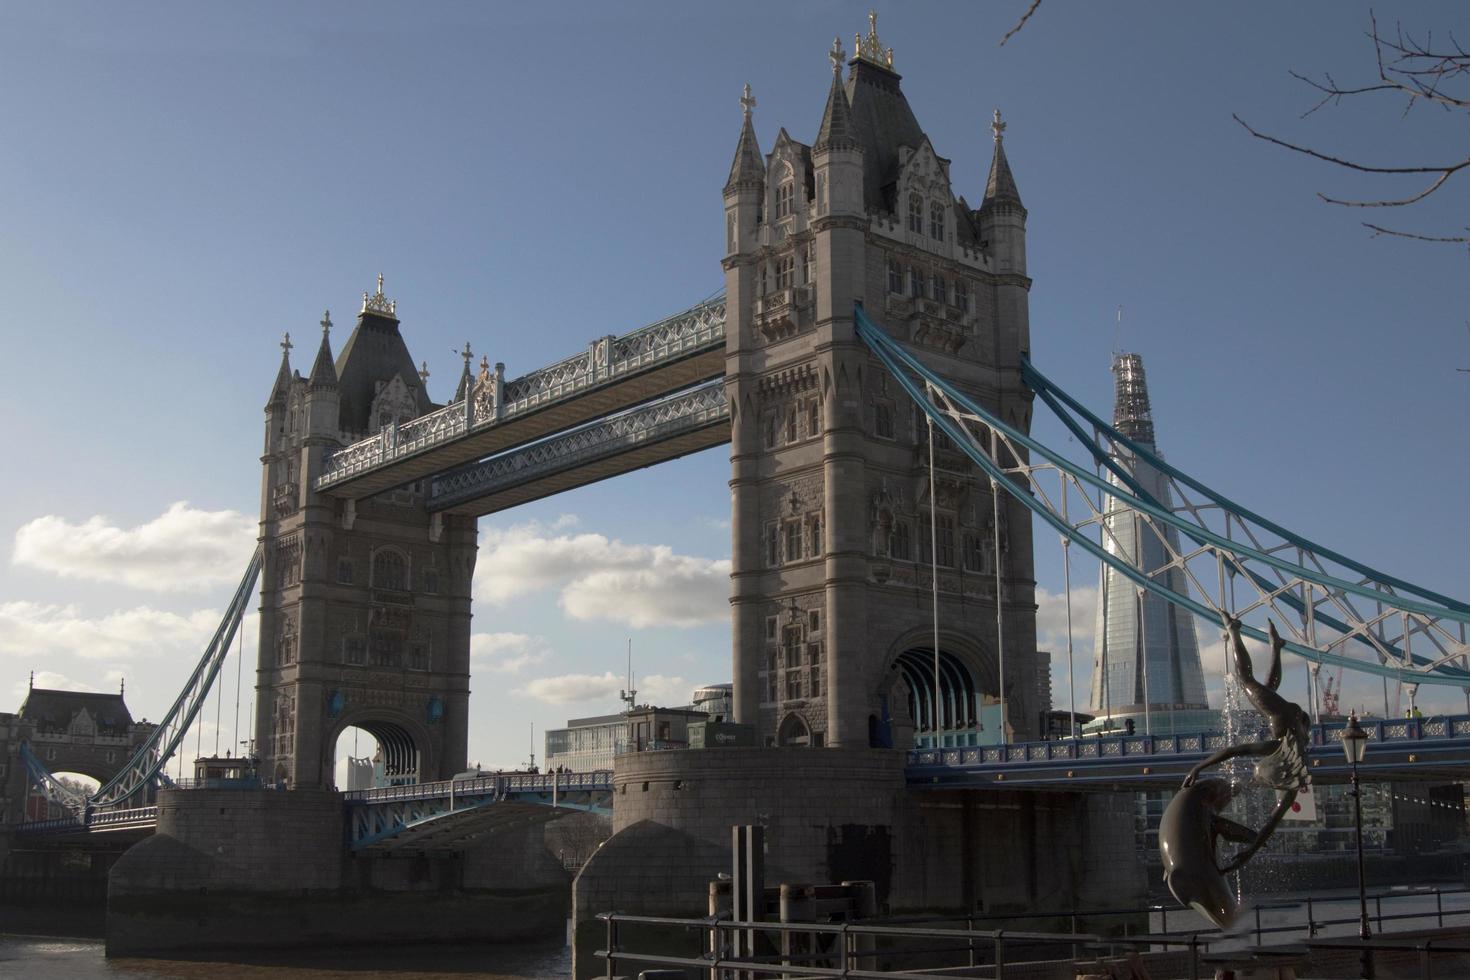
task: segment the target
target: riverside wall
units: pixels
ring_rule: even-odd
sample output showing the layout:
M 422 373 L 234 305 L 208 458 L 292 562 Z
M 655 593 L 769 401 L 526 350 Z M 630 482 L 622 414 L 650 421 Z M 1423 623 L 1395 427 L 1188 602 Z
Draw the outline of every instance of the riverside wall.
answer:
M 186 790 L 160 792 L 157 832 L 124 853 L 109 875 L 106 932 L 107 955 L 166 954 L 227 949 L 439 941 L 450 942 L 512 941 L 558 935 L 564 930 L 569 876 L 543 847 L 544 823 L 532 821 L 500 830 L 456 857 L 358 857 L 345 849 L 342 799 L 333 791 Z
M 606 940 L 596 913 L 609 910 L 648 915 L 701 916 L 707 913 L 708 882 L 729 869 L 732 825 L 764 825 L 766 885 L 873 880 L 881 912 L 1051 911 L 1128 904 L 1144 897 L 1145 880 L 1134 855 L 1132 799 L 1057 793 L 926 790 L 905 785 L 902 752 L 869 749 L 729 748 L 638 753 L 618 758 L 614 778 L 614 834 L 585 865 L 573 885 L 574 975 L 579 980 L 602 972 L 603 964 L 591 954 Z M 689 937 L 638 936 L 625 930 L 623 946 L 663 944 L 672 951 L 690 943 Z

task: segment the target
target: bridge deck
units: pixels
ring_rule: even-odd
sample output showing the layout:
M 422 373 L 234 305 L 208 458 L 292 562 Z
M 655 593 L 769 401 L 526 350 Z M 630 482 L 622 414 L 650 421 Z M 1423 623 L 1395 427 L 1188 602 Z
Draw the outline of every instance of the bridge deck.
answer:
M 1230 744 L 1229 737 L 1219 732 L 1163 736 L 1097 736 L 996 746 L 910 750 L 905 774 L 911 787 L 932 789 L 1019 788 L 1037 790 L 1097 792 L 1163 790 L 1176 787 L 1191 768 L 1211 753 Z M 1409 720 L 1366 720 L 1362 723 L 1371 740 L 1359 774 L 1369 781 L 1470 780 L 1470 714 Z M 1312 744 L 1308 756 L 1312 781 L 1326 784 L 1346 782 L 1351 774 L 1340 743 L 1341 721 L 1312 727 Z M 1258 731 L 1242 734 L 1237 741 L 1264 739 L 1269 733 Z

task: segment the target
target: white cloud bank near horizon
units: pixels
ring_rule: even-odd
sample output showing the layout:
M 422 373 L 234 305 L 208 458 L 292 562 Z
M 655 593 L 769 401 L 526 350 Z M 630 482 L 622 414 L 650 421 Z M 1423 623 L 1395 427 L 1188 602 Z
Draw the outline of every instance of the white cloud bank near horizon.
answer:
M 571 619 L 611 621 L 637 629 L 657 627 L 694 627 L 718 622 L 728 617 L 730 561 L 677 554 L 670 546 L 629 544 L 594 533 L 566 533 L 576 518 L 567 516 L 549 525 L 533 522 L 483 530 L 475 577 L 474 598 L 499 606 L 535 592 L 557 589 L 559 606 Z
M 619 691 L 627 688 L 627 678 L 608 672 L 599 675 L 573 673 L 533 679 L 517 692 L 550 704 L 561 704 L 590 701 L 606 701 L 616 697 Z M 686 704 L 694 688 L 684 677 L 651 674 L 634 679 L 640 703 L 667 705 Z
M 56 515 L 45 515 L 29 521 L 16 531 L 12 553 L 12 564 L 61 576 L 158 592 L 197 592 L 238 580 L 256 543 L 257 525 L 253 518 L 232 510 L 208 511 L 195 508 L 185 501 L 173 503 L 160 516 L 131 528 L 120 527 L 98 514 L 78 524 Z

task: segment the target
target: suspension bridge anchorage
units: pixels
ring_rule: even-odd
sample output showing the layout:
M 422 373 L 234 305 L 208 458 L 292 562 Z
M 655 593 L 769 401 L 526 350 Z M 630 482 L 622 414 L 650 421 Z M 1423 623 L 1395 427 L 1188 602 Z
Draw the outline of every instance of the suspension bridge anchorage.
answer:
M 1146 592 L 1210 622 L 1268 616 L 1281 625 L 1287 651 L 1307 660 L 1402 682 L 1470 688 L 1469 605 L 1385 573 L 1311 541 L 1251 511 L 1177 469 L 1094 414 L 1044 376 L 1027 358 L 1022 365 L 1026 384 L 1090 456 L 1084 463 L 1072 460 L 997 417 L 877 326 L 858 308 L 858 333 L 921 410 L 980 468 L 1053 529 Z M 1140 573 L 1138 560 L 1109 528 L 1110 507 L 1132 510 L 1146 537 L 1166 550 L 1166 561 L 1150 574 Z M 1159 472 L 1167 483 L 1174 506 L 1163 507 L 1137 477 L 1142 466 Z M 1263 641 L 1268 638 L 1262 626 L 1246 622 L 1241 633 Z M 1170 588 L 1170 580 L 1185 582 L 1186 589 Z

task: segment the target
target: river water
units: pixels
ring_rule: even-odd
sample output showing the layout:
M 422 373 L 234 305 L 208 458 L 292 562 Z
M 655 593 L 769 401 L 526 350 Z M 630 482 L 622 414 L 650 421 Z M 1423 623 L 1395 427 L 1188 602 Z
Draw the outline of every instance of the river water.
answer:
M 0 934 L 0 977 L 24 977 L 28 980 L 227 980 L 566 980 L 571 974 L 571 950 L 561 943 L 518 946 L 475 946 L 359 947 L 240 955 L 216 961 L 194 961 L 105 958 L 102 939 L 79 939 Z

